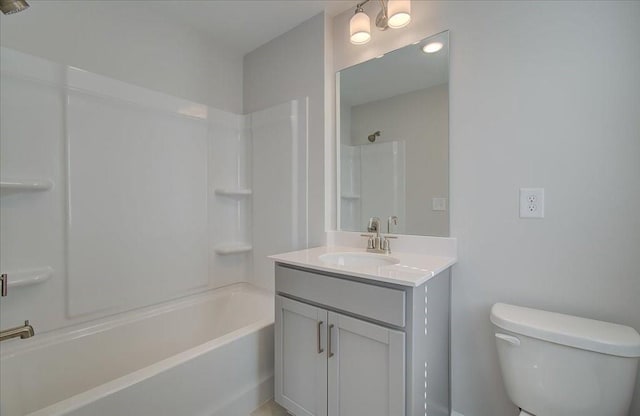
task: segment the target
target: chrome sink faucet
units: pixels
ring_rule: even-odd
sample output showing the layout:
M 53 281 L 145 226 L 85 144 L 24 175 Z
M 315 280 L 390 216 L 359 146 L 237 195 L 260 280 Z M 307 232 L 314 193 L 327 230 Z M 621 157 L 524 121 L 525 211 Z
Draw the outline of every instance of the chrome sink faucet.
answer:
M 380 218 L 376 217 L 371 217 L 368 222 L 367 231 L 371 233 L 375 232 L 379 238 L 380 234 Z
M 370 252 L 388 254 L 391 252 L 389 239 L 394 238 L 398 238 L 391 236 L 385 236 L 380 233 L 381 223 L 380 218 L 376 217 L 370 217 L 367 227 L 367 231 L 370 233 L 376 233 L 374 234 L 360 234 L 364 237 L 368 237 L 367 246 L 367 251 Z M 397 222 L 397 216 L 396 218 L 396 224 Z

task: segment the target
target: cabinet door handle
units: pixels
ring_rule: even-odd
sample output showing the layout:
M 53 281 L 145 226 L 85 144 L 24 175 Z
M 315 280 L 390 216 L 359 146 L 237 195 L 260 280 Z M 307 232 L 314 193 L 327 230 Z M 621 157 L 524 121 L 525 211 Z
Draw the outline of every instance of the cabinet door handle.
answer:
M 5 297 L 7 296 L 8 288 L 8 278 L 7 274 L 4 274 L 0 275 L 0 296 Z
M 332 335 L 332 330 L 334 326 L 335 325 L 331 324 L 329 325 L 328 334 L 328 358 L 330 358 L 334 356 L 334 354 L 331 350 L 332 342 L 332 338 L 331 333 Z
M 323 321 L 319 321 L 317 324 L 317 352 L 320 354 L 324 352 L 324 351 L 321 346 L 321 326 L 323 325 Z

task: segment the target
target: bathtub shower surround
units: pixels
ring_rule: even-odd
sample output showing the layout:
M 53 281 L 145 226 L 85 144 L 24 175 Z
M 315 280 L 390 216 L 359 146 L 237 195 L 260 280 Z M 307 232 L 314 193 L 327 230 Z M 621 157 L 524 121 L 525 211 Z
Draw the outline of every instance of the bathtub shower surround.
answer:
M 249 283 L 273 289 L 272 266 L 255 260 L 273 252 L 307 247 L 307 97 L 294 100 L 248 115 L 237 115 L 2 47 L 1 52 L 1 224 L 0 269 L 9 276 L 9 294 L 0 303 L 0 328 L 12 328 L 29 319 L 37 334 L 30 340 L 8 340 L 1 344 L 2 416 L 34 414 L 110 415 L 124 412 L 134 414 L 248 414 L 272 394 L 273 297 Z M 193 305 L 210 296 L 216 306 L 196 307 L 191 313 L 182 308 L 183 302 Z
M 2 47 L 2 152 L 1 269 L 8 274 L 10 296 L 2 299 L 2 328 L 11 327 L 30 319 L 38 333 L 237 282 L 251 282 L 267 288 L 273 288 L 272 265 L 264 259 L 268 254 L 307 247 L 307 136 L 308 100 L 304 97 L 246 115 L 230 113 Z M 42 183 L 48 186 L 20 192 L 15 183 Z
M 37 192 L 2 192 L 1 268 L 11 282 L 30 270 L 50 269 L 49 279 L 32 279 L 32 285 L 11 288 L 1 304 L 3 329 L 29 318 L 39 333 L 76 323 L 229 284 L 247 281 L 250 268 L 246 256 L 221 260 L 212 249 L 217 237 L 227 238 L 225 227 L 237 226 L 241 220 L 239 210 L 226 211 L 218 202 L 214 186 L 246 179 L 248 138 L 244 116 L 224 112 L 199 104 L 7 49 L 2 47 L 2 105 L 1 176 L 12 180 L 35 179 L 51 183 L 50 189 Z M 213 221 L 220 216 L 226 217 L 223 227 Z M 244 227 L 242 239 L 251 241 L 248 229 Z M 225 165 L 219 162 L 223 157 L 234 162 Z

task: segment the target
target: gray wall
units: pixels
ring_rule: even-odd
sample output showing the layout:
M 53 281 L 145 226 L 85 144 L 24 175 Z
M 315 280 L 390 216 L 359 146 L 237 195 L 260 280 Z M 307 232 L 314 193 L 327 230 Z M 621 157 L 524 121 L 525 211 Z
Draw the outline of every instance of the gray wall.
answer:
M 325 239 L 324 230 L 324 122 L 324 72 L 325 20 L 324 14 L 319 14 L 286 33 L 274 39 L 244 56 L 244 90 L 243 101 L 245 114 L 261 110 L 292 99 L 309 97 L 309 118 L 308 122 L 309 158 L 308 208 L 309 220 L 309 245 L 314 246 L 323 244 Z
M 242 55 L 225 50 L 187 26 L 179 24 L 173 20 L 150 12 L 141 4 L 126 2 L 100 1 L 30 1 L 32 7 L 26 12 L 0 17 L 0 39 L 2 45 L 19 51 L 151 89 L 235 113 L 242 113 Z
M 629 325 L 640 330 L 640 175 L 640 46 L 640 2 L 426 2 L 412 1 L 412 22 L 407 28 L 381 33 L 373 29 L 371 43 L 357 47 L 348 43 L 348 23 L 352 10 L 337 16 L 334 21 L 334 70 L 338 70 L 444 30 L 451 30 L 450 118 L 451 184 L 451 231 L 459 242 L 459 263 L 453 270 L 452 348 L 454 409 L 466 416 L 505 416 L 518 414 L 503 388 L 488 316 L 491 304 L 500 301 L 584 316 Z M 542 220 L 518 219 L 518 188 L 532 186 L 546 189 L 546 218 Z M 632 415 L 640 415 L 640 389 L 636 388 Z

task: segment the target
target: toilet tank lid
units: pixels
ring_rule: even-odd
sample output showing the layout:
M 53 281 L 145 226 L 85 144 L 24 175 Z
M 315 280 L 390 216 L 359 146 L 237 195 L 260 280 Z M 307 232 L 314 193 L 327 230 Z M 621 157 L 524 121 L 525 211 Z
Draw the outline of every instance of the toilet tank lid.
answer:
M 502 329 L 515 333 L 543 340 L 586 350 L 622 357 L 640 357 L 640 334 L 633 328 L 626 326 L 600 321 L 501 303 L 496 303 L 491 309 L 490 319 L 493 324 Z

